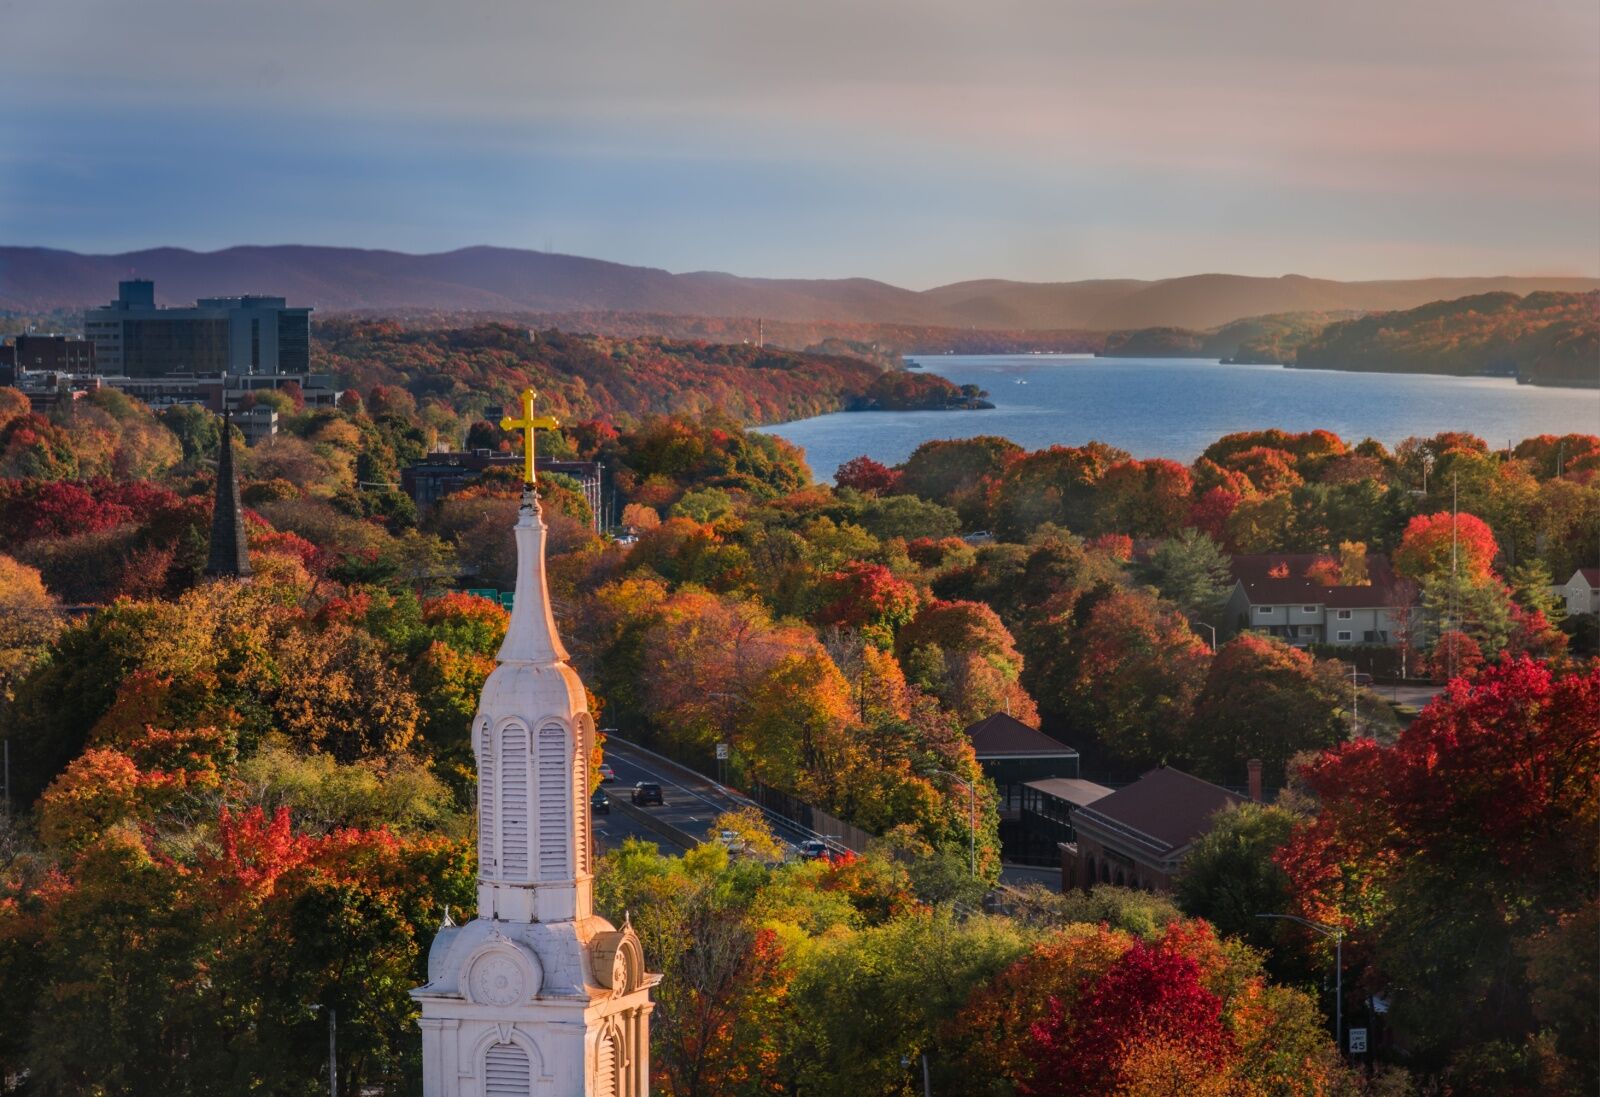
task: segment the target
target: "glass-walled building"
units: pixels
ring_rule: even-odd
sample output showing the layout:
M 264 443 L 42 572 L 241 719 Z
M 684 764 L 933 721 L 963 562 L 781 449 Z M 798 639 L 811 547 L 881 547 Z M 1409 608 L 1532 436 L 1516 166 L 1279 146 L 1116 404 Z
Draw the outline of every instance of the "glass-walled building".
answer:
M 152 281 L 139 279 L 120 282 L 117 301 L 85 311 L 85 336 L 94 346 L 95 366 L 100 373 L 133 377 L 159 377 L 174 373 L 297 374 L 309 371 L 309 308 L 289 308 L 283 297 L 253 296 L 200 298 L 192 308 L 157 308 Z

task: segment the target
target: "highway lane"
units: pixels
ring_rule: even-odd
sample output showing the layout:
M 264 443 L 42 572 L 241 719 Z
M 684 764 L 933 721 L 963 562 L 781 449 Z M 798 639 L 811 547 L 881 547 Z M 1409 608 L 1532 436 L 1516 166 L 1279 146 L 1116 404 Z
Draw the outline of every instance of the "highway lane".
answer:
M 603 786 L 613 799 L 627 797 L 636 783 L 643 781 L 660 783 L 665 805 L 642 807 L 669 825 L 697 838 L 713 837 L 713 822 L 721 813 L 749 806 L 750 802 L 729 792 L 714 781 L 678 765 L 667 763 L 613 736 L 607 739 L 604 755 L 618 779 Z M 808 830 L 767 812 L 767 823 L 789 852 L 814 835 Z

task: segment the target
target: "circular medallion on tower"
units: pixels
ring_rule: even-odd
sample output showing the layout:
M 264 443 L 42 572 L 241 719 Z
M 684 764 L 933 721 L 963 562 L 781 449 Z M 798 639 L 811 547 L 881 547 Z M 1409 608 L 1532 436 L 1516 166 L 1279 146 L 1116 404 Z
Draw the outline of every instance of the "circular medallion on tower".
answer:
M 506 1007 L 526 1001 L 537 992 L 539 979 L 538 972 L 515 945 L 502 944 L 485 949 L 469 963 L 466 984 L 469 997 L 475 1003 Z
M 473 997 L 477 1000 L 491 1005 L 506 1006 L 514 1004 L 523 998 L 523 976 L 517 964 L 507 956 L 491 956 L 485 958 L 476 965 L 472 974 Z

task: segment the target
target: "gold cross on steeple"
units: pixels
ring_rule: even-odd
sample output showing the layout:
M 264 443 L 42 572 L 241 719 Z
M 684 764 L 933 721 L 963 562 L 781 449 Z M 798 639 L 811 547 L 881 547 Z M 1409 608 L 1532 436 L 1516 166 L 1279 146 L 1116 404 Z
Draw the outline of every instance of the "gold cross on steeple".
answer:
M 524 479 L 526 487 L 533 489 L 535 481 L 535 433 L 537 429 L 555 430 L 560 426 L 558 420 L 549 416 L 535 417 L 533 407 L 536 394 L 530 387 L 520 393 L 521 418 L 515 420 L 509 416 L 502 418 L 500 425 L 505 431 L 518 430 L 524 432 Z

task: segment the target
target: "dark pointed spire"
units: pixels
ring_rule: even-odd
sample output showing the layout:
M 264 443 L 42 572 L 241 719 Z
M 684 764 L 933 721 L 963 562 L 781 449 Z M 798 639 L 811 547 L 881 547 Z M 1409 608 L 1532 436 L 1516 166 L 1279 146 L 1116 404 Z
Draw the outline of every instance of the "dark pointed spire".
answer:
M 249 561 L 246 530 L 233 458 L 231 413 L 224 407 L 217 467 L 216 493 L 208 560 L 204 573 L 209 577 L 248 578 L 252 573 Z

